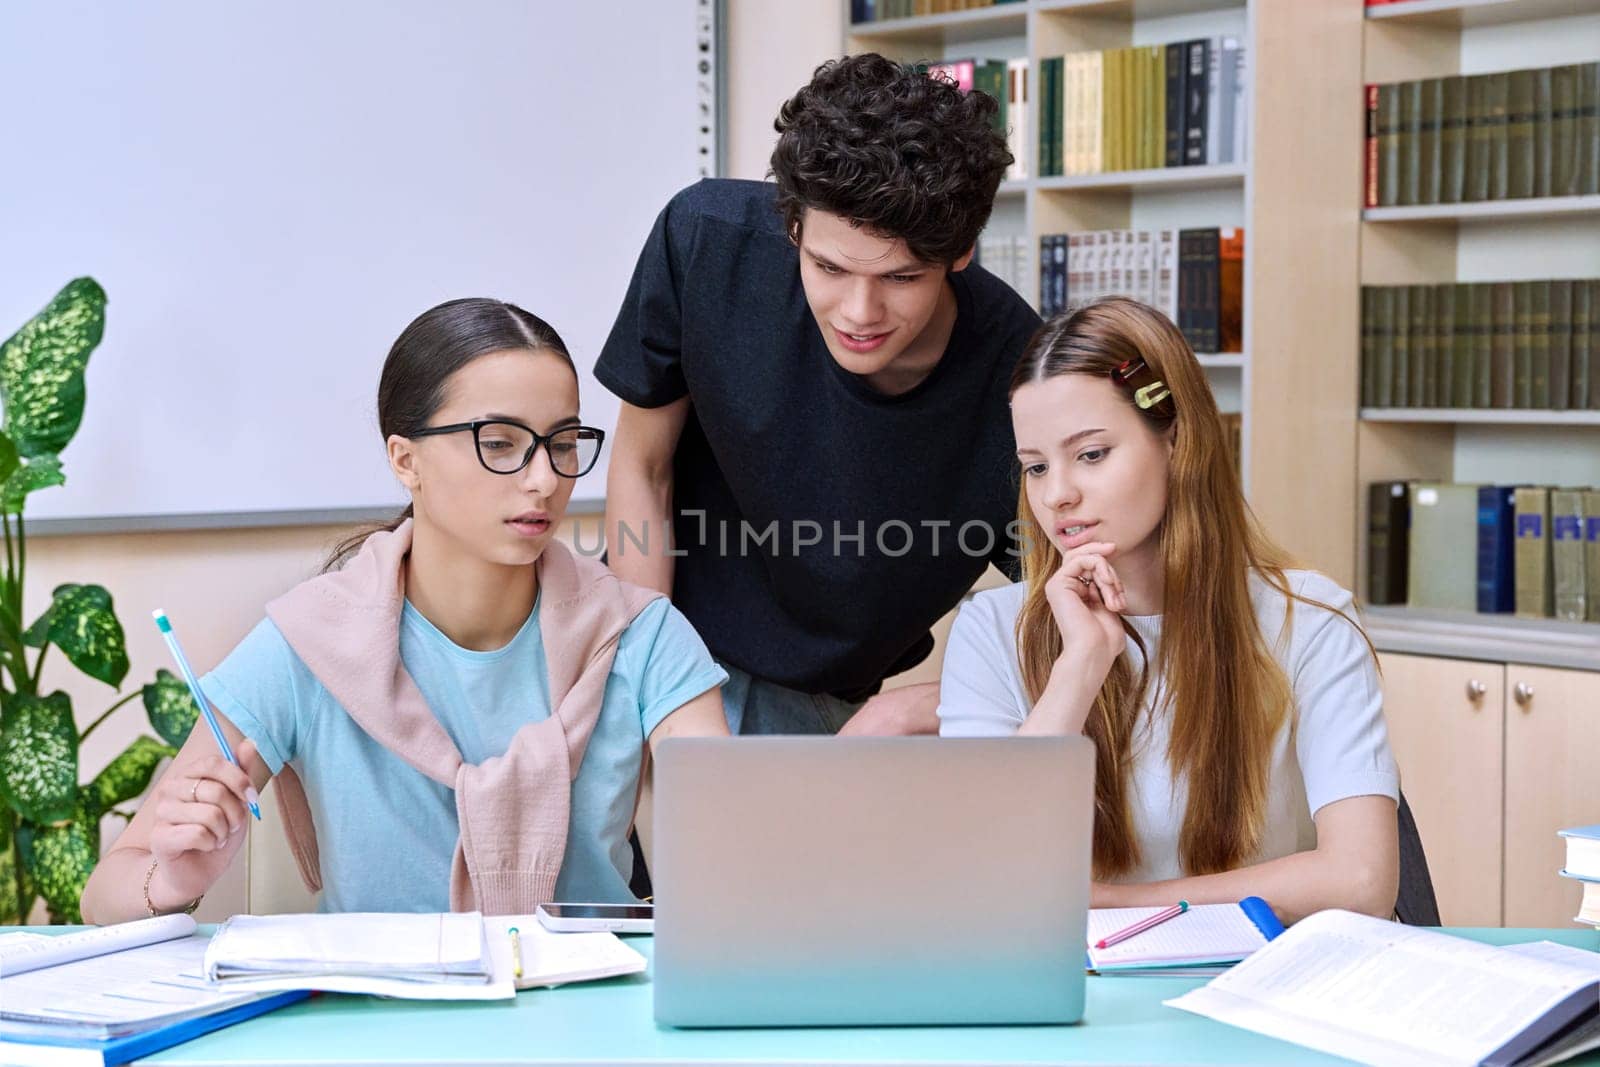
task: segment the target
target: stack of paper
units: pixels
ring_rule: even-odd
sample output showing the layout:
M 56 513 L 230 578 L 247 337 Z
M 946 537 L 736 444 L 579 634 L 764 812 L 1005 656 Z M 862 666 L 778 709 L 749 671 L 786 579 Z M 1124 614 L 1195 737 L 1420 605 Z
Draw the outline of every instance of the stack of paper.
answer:
M 366 913 L 235 916 L 220 927 L 205 954 L 204 974 L 221 988 L 259 990 L 303 989 L 388 995 L 402 998 L 463 1000 L 504 999 L 514 996 L 509 947 L 502 938 L 487 940 L 482 914 L 474 913 Z
M 554 986 L 567 983 L 645 972 L 648 963 L 641 954 L 610 932 L 557 933 L 548 930 L 532 915 L 485 918 L 491 938 L 508 937 L 510 928 L 518 929 L 521 952 L 521 974 L 515 977 L 517 989 Z
M 1236 904 L 1194 905 L 1182 914 L 1101 950 L 1095 943 L 1165 909 L 1157 908 L 1090 909 L 1088 918 L 1089 968 L 1106 975 L 1206 976 L 1219 974 L 1268 943 L 1283 930 L 1270 908 L 1261 898 L 1251 897 Z

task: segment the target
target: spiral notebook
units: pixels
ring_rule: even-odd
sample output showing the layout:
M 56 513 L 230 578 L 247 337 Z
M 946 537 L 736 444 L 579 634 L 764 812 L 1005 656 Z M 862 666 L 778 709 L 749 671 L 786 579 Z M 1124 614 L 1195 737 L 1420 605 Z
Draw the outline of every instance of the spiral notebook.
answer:
M 1235 904 L 1195 905 L 1182 914 L 1105 949 L 1093 948 L 1095 942 L 1165 909 L 1155 908 L 1090 909 L 1087 933 L 1089 969 L 1104 975 L 1210 976 L 1220 974 L 1284 932 L 1268 903 L 1258 897 L 1248 897 Z

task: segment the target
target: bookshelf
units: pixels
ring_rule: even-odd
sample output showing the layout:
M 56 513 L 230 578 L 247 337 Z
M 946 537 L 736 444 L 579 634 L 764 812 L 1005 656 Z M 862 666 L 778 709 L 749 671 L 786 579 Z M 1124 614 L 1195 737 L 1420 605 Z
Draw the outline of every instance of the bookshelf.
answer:
M 1044 234 L 1110 229 L 1243 227 L 1246 234 L 1242 352 L 1201 355 L 1222 409 L 1242 414 L 1244 480 L 1256 512 L 1295 553 L 1347 582 L 1353 580 L 1353 501 L 1337 502 L 1341 517 L 1328 521 L 1326 491 L 1294 465 L 1297 456 L 1316 455 L 1348 469 L 1354 465 L 1355 411 L 1340 402 L 1357 384 L 1338 326 L 1354 323 L 1359 303 L 1347 284 L 1356 274 L 1356 214 L 1350 211 L 1349 190 L 1359 184 L 1359 130 L 1352 125 L 1348 138 L 1329 138 L 1306 126 L 1305 110 L 1335 115 L 1360 77 L 1353 59 L 1340 71 L 1275 42 L 1317 40 L 1316 57 L 1355 57 L 1362 44 L 1358 4 L 1263 3 L 1258 0 L 1021 0 L 978 10 L 851 24 L 845 3 L 845 51 L 877 51 L 903 61 L 1029 58 L 1028 178 L 1004 183 L 988 232 L 1023 236 L 1033 258 L 1031 302 L 1038 306 L 1037 241 Z M 1239 37 L 1248 52 L 1247 143 L 1242 163 L 1038 178 L 1039 113 L 1037 87 L 1041 59 L 1075 52 L 1167 43 L 1221 35 Z M 1291 217 L 1332 238 L 1327 251 L 1306 257 L 1301 236 L 1276 223 Z M 1315 301 L 1301 298 L 1307 286 L 1321 295 Z M 1302 397 L 1296 408 L 1281 399 L 1295 393 Z
M 1360 284 L 1381 286 L 1600 277 L 1600 196 L 1587 195 L 1370 208 L 1359 213 Z M 1357 407 L 1356 484 L 1358 519 L 1354 531 L 1358 575 L 1365 575 L 1366 484 L 1386 480 L 1600 486 L 1600 411 Z M 1382 83 L 1589 62 L 1600 59 L 1600 0 L 1399 0 L 1367 8 L 1363 25 L 1362 82 Z M 1512 619 L 1500 614 L 1452 616 L 1398 606 L 1368 609 L 1375 641 L 1386 650 L 1497 660 L 1523 655 L 1521 662 L 1600 668 L 1600 624 Z

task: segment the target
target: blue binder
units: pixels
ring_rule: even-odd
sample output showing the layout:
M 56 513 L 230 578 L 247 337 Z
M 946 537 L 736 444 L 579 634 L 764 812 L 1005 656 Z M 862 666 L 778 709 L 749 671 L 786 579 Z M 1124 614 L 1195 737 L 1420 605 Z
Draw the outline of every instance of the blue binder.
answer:
M 289 991 L 241 1004 L 220 1012 L 189 1019 L 135 1034 L 101 1040 L 90 1039 L 56 1038 L 45 1035 L 0 1032 L 0 1061 L 5 1061 L 7 1047 L 13 1045 L 47 1046 L 99 1054 L 101 1063 L 107 1067 L 130 1062 L 146 1055 L 190 1040 L 204 1034 L 307 998 L 310 994 L 305 991 Z

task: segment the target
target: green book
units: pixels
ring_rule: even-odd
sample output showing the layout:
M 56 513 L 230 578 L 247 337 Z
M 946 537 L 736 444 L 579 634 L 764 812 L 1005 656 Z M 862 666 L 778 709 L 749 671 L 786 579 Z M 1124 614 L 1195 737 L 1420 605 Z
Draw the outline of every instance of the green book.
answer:
M 1446 402 L 1449 407 L 1460 409 L 1472 408 L 1474 402 L 1475 374 L 1474 364 L 1475 328 L 1472 285 L 1458 283 L 1452 286 L 1453 315 L 1449 364 L 1451 388 Z
M 1600 194 L 1600 61 L 1582 64 L 1577 111 L 1577 132 L 1580 149 L 1580 164 L 1579 189 L 1580 195 Z
M 1578 195 L 1580 187 L 1581 150 L 1578 137 L 1580 123 L 1579 106 L 1579 94 L 1582 78 L 1582 68 L 1577 65 L 1564 65 L 1551 70 L 1552 99 L 1551 122 L 1551 181 L 1549 195 L 1558 196 Z
M 1488 121 L 1489 96 L 1488 75 L 1474 75 L 1466 78 L 1466 119 L 1463 130 L 1466 158 L 1462 200 L 1467 203 L 1488 200 L 1490 161 L 1491 128 Z
M 1399 204 L 1400 172 L 1399 146 L 1400 142 L 1400 84 L 1385 84 L 1378 87 L 1378 116 L 1377 125 L 1378 151 L 1380 159 L 1379 174 L 1379 206 L 1393 206 Z
M 989 60 L 975 64 L 973 85 L 975 90 L 987 94 L 997 102 L 998 107 L 992 120 L 992 126 L 1004 137 L 1007 127 L 1007 103 L 1008 97 L 1007 74 L 1007 63 L 1002 60 Z
M 1532 406 L 1533 306 L 1533 282 L 1516 282 L 1511 284 L 1513 289 L 1513 383 L 1511 407 L 1525 411 Z
M 1417 204 L 1436 204 L 1441 202 L 1441 127 L 1443 107 L 1442 95 L 1443 79 L 1431 78 L 1417 82 L 1419 96 L 1417 125 L 1418 193 Z
M 1508 84 L 1505 121 L 1505 139 L 1507 155 L 1507 181 L 1503 198 L 1520 199 L 1534 196 L 1534 95 L 1532 70 L 1517 70 L 1505 75 Z
M 1492 304 L 1490 384 L 1491 406 L 1495 408 L 1510 408 L 1514 406 L 1515 387 L 1515 329 L 1516 325 L 1514 283 L 1506 282 L 1490 283 Z
M 1508 109 L 1509 77 L 1505 72 L 1485 76 L 1483 121 L 1488 133 L 1487 189 L 1486 198 L 1492 200 L 1506 199 L 1508 195 Z
M 1360 404 L 1364 407 L 1375 407 L 1378 403 L 1377 374 L 1378 366 L 1376 336 L 1376 307 L 1378 287 L 1363 284 L 1361 288 L 1361 320 L 1360 324 L 1361 368 L 1361 389 Z
M 1412 607 L 1472 611 L 1476 609 L 1477 485 L 1442 483 L 1415 483 L 1411 488 L 1411 509 L 1407 575 L 1407 604 Z
M 1529 282 L 1529 390 L 1528 407 L 1537 410 L 1549 410 L 1551 406 L 1551 355 L 1550 344 L 1551 322 L 1551 284 L 1548 280 Z
M 1120 50 L 1110 49 L 1102 52 L 1102 135 L 1103 143 L 1102 172 L 1114 172 L 1120 170 L 1119 145 L 1121 113 L 1121 83 L 1118 75 Z
M 1394 377 L 1395 287 L 1374 287 L 1375 324 L 1374 337 L 1377 366 L 1374 377 L 1375 405 L 1384 408 L 1395 406 Z
M 1467 79 L 1461 76 L 1452 76 L 1441 79 L 1440 106 L 1439 168 L 1441 177 L 1439 203 L 1457 203 L 1464 199 L 1466 147 L 1467 97 Z
M 1410 286 L 1395 286 L 1392 290 L 1393 310 L 1391 338 L 1391 405 L 1398 408 L 1414 406 L 1410 393 Z
M 1415 205 L 1419 203 L 1420 187 L 1420 173 L 1422 85 L 1421 81 L 1408 81 L 1399 84 L 1400 100 L 1400 115 L 1399 152 L 1400 156 L 1399 179 L 1400 183 L 1399 200 L 1400 205 Z
M 1584 621 L 1587 613 L 1587 587 L 1584 537 L 1585 523 L 1584 491 L 1563 489 L 1551 491 L 1551 547 L 1553 579 L 1553 599 L 1554 617 L 1566 621 Z
M 1591 386 L 1592 365 L 1595 355 L 1591 347 L 1591 319 L 1595 312 L 1595 299 L 1600 286 L 1600 280 L 1575 280 L 1572 284 L 1571 349 L 1571 368 L 1569 398 L 1569 409 L 1586 409 Z
M 1494 325 L 1492 287 L 1489 283 L 1470 283 L 1472 364 L 1472 390 L 1470 407 L 1484 409 L 1494 406 L 1492 398 L 1492 346 Z
M 1584 540 L 1585 544 L 1586 599 L 1586 621 L 1600 621 L 1600 491 L 1586 490 L 1583 495 L 1585 518 Z
M 1430 395 L 1434 386 L 1434 361 L 1436 348 L 1433 322 L 1432 287 L 1427 285 L 1414 285 L 1410 287 L 1409 306 L 1409 402 L 1412 407 L 1431 407 Z
M 1518 487 L 1514 493 L 1514 576 L 1516 615 L 1525 617 L 1544 618 L 1553 615 L 1553 590 L 1551 578 L 1551 549 L 1549 533 L 1550 505 L 1550 490 L 1542 487 Z
M 1546 197 L 1551 195 L 1553 155 L 1553 72 L 1550 67 L 1531 71 L 1533 100 L 1532 115 L 1533 153 L 1533 196 Z
M 1433 286 L 1432 300 L 1433 306 L 1433 387 L 1428 394 L 1429 407 L 1450 407 L 1454 396 L 1455 365 L 1455 338 L 1457 285 L 1453 282 Z
M 1549 367 L 1549 385 L 1548 408 L 1555 410 L 1567 410 L 1570 404 L 1572 366 L 1573 282 L 1568 280 L 1554 280 L 1549 283 L 1548 327 L 1546 332 Z

